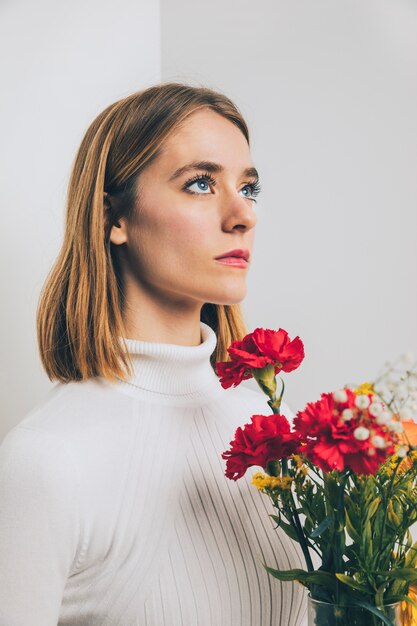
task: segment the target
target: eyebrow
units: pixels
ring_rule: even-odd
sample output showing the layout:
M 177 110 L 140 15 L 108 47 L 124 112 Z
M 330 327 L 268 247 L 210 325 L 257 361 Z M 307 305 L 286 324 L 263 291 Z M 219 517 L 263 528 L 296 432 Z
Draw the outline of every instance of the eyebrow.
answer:
M 173 175 L 168 179 L 171 181 L 181 176 L 185 173 L 196 170 L 205 170 L 211 173 L 219 173 L 223 172 L 225 168 L 220 164 L 209 161 L 196 161 L 183 166 L 174 171 Z M 242 170 L 242 175 L 248 177 L 252 177 L 259 180 L 259 176 L 258 172 L 255 167 L 249 167 Z

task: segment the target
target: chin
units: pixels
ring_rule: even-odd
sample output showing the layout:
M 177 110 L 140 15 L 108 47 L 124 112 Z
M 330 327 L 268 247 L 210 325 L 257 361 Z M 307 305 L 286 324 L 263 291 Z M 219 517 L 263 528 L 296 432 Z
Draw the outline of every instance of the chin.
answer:
M 231 289 L 227 290 L 223 290 L 222 293 L 218 293 L 212 297 L 211 302 L 215 304 L 224 305 L 228 305 L 239 304 L 245 298 L 247 291 L 246 286 L 244 289 L 240 288 Z

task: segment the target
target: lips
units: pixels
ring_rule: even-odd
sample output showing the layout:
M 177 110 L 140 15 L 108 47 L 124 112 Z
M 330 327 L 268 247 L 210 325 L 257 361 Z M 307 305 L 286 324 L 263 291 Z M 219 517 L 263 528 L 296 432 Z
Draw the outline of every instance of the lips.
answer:
M 234 249 L 216 257 L 215 258 L 216 260 L 225 259 L 234 259 L 242 259 L 248 262 L 249 260 L 250 255 L 249 250 L 243 249 Z

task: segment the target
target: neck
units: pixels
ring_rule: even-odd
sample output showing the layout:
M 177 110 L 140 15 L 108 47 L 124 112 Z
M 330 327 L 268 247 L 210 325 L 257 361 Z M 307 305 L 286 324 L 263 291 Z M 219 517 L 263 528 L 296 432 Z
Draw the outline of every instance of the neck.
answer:
M 198 346 L 201 342 L 200 319 L 202 304 L 198 302 L 187 302 L 182 298 L 169 297 L 160 293 L 156 294 L 146 290 L 135 282 L 127 280 L 125 286 L 125 305 L 123 313 L 123 318 L 125 330 L 125 336 L 134 340 L 189 346 Z
M 212 368 L 210 358 L 216 347 L 217 338 L 215 332 L 205 323 L 199 322 L 201 341 L 198 345 L 191 346 L 162 342 L 151 342 L 124 337 L 133 367 L 133 375 L 129 380 L 120 382 L 124 388 L 128 388 L 132 394 L 147 398 L 156 398 L 160 401 L 184 405 L 205 401 L 209 398 L 220 395 L 222 391 L 218 378 Z

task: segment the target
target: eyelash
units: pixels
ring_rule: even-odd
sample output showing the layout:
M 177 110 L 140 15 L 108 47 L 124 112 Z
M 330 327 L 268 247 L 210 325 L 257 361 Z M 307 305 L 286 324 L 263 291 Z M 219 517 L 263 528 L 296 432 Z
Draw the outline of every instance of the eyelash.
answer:
M 202 175 L 198 175 L 191 179 L 186 182 L 183 186 L 183 190 L 190 194 L 197 195 L 205 195 L 203 194 L 198 194 L 195 192 L 189 190 L 188 187 L 194 183 L 200 180 L 204 180 L 213 186 L 217 185 L 215 179 L 207 172 Z M 261 190 L 261 186 L 257 180 L 256 182 L 252 183 L 248 183 L 242 188 L 249 187 L 251 190 L 251 196 L 257 196 Z M 247 197 L 255 202 L 257 200 L 253 197 Z

